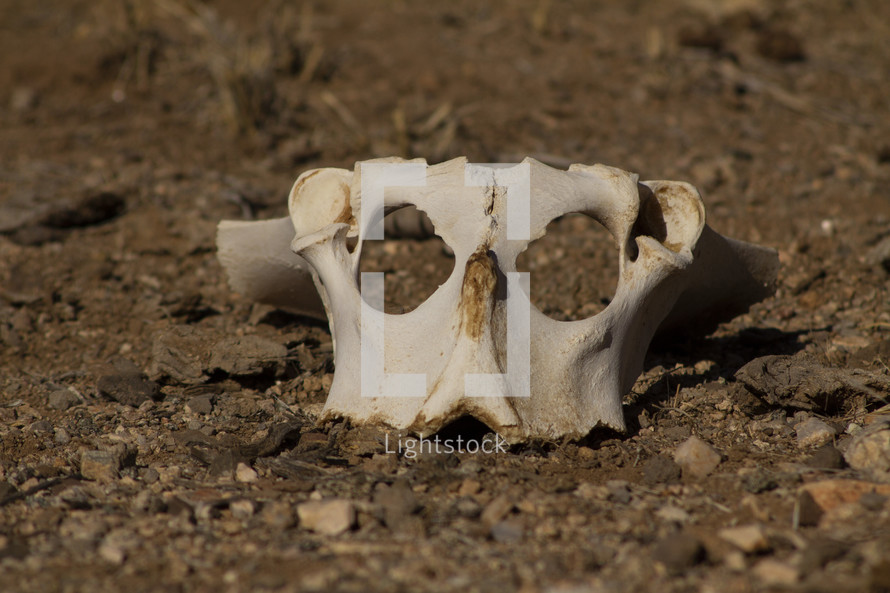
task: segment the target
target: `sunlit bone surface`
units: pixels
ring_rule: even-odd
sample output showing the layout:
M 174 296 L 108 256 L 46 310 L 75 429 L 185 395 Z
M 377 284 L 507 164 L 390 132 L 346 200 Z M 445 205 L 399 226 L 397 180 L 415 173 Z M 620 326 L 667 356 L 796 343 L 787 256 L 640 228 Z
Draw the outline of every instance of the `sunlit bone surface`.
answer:
M 776 251 L 723 237 L 706 226 L 703 202 L 693 185 L 670 181 L 638 181 L 638 175 L 601 165 L 574 165 L 564 172 L 527 158 L 510 172 L 471 165 L 462 158 L 427 167 L 422 160 L 381 159 L 357 164 L 355 170 L 319 169 L 301 174 L 289 197 L 290 219 L 256 222 L 222 221 L 218 236 L 219 255 L 234 289 L 249 297 L 309 315 L 327 314 L 335 345 L 335 374 L 322 419 L 345 417 L 357 423 L 377 423 L 427 436 L 462 416 L 475 417 L 512 442 L 541 438 L 582 437 L 598 425 L 624 431 L 621 399 L 640 375 L 646 350 L 656 331 L 679 332 L 732 317 L 773 293 L 778 264 Z M 368 206 L 362 217 L 362 164 L 373 166 L 415 164 L 411 183 L 386 187 L 380 198 L 387 213 L 409 204 L 426 213 L 436 232 L 454 252 L 455 268 L 448 280 L 416 309 L 401 315 L 384 314 L 369 305 L 369 276 L 364 301 L 358 263 L 374 220 Z M 608 229 L 618 246 L 619 276 L 616 294 L 604 311 L 587 319 L 566 322 L 549 319 L 529 302 L 527 281 L 516 273 L 516 258 L 556 217 L 577 212 L 589 215 Z M 393 397 L 383 373 L 415 380 L 405 397 Z M 521 192 L 501 180 L 526 178 L 529 202 L 516 201 Z M 596 274 L 598 270 L 578 270 L 578 274 Z M 382 332 L 372 323 L 382 321 Z

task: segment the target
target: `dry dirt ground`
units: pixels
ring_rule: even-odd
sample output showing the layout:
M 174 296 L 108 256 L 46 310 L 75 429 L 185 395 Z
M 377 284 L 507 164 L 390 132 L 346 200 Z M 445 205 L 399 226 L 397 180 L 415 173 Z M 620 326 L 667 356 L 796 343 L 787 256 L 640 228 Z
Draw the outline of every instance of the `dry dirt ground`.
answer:
M 502 2 L 315 1 L 0 1 L 0 591 L 518 591 L 531 592 L 719 591 L 890 591 L 890 415 L 885 407 L 890 373 L 890 4 L 877 0 L 692 0 L 677 3 L 514 0 Z M 394 455 L 384 451 L 384 430 L 315 422 L 334 372 L 328 326 L 250 303 L 229 289 L 213 249 L 218 220 L 282 216 L 289 187 L 301 170 L 388 155 L 503 163 L 531 155 L 554 166 L 600 162 L 640 173 L 644 179 L 686 179 L 702 189 L 710 224 L 723 234 L 777 248 L 782 264 L 776 295 L 705 337 L 665 339 L 651 350 L 644 373 L 626 399 L 627 435 L 595 431 L 581 442 L 527 443 L 500 454 Z M 585 317 L 601 309 L 614 290 L 615 252 L 598 228 L 566 217 L 525 256 L 536 303 L 555 318 Z M 394 244 L 362 265 L 387 271 L 401 306 L 417 305 L 449 272 L 450 260 L 435 240 Z M 674 455 L 684 442 L 700 453 L 699 465 L 679 464 Z M 477 435 L 486 428 L 468 423 L 452 430 Z

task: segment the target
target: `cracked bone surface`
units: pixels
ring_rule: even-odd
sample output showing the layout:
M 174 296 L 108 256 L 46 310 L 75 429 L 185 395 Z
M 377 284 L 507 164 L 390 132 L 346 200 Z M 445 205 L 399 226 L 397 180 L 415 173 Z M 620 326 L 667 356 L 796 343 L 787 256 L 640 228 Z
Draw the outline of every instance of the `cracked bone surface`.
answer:
M 290 219 L 256 222 L 221 222 L 218 237 L 219 254 L 233 288 L 246 296 L 309 315 L 327 315 L 334 341 L 335 375 L 321 418 L 347 417 L 356 423 L 375 423 L 428 436 L 460 417 L 472 416 L 512 442 L 538 438 L 582 437 L 598 425 L 625 430 L 621 401 L 642 371 L 644 356 L 655 333 L 711 328 L 773 293 L 778 264 L 776 251 L 723 237 L 705 225 L 704 206 L 696 188 L 684 182 L 639 180 L 636 174 L 600 165 L 574 165 L 564 172 L 529 159 L 511 166 L 475 166 L 461 158 L 428 167 L 423 160 L 380 159 L 357 163 L 355 170 L 319 169 L 301 174 L 289 197 Z M 608 229 L 618 246 L 619 276 L 616 295 L 603 312 L 583 320 L 559 321 L 548 318 L 529 302 L 528 277 L 516 272 L 516 257 L 544 233 L 549 222 L 567 213 L 586 213 Z M 408 205 L 426 213 L 436 233 L 454 251 L 455 267 L 449 279 L 415 310 L 397 316 L 382 313 L 382 295 L 370 298 L 375 278 L 358 274 L 362 245 L 376 233 L 375 218 Z M 377 181 L 383 170 L 406 173 L 384 188 Z M 409 220 L 401 222 L 409 235 L 424 234 Z M 578 274 L 595 274 L 597 270 L 578 270 Z

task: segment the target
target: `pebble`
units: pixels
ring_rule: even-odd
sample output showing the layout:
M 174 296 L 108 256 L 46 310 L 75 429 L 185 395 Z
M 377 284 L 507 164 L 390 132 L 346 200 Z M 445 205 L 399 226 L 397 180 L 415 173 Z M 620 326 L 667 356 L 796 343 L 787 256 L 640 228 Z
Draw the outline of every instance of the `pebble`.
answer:
M 499 522 L 513 509 L 514 505 L 506 495 L 500 495 L 489 502 L 482 512 L 480 518 L 483 524 L 490 527 Z
M 802 487 L 802 491 L 809 495 L 822 511 L 830 511 L 839 505 L 859 502 L 862 497 L 867 494 L 874 494 L 884 496 L 890 496 L 890 484 L 879 484 L 861 480 L 836 479 L 809 483 Z
M 66 389 L 57 389 L 50 392 L 48 396 L 48 403 L 51 408 L 62 411 L 66 410 L 78 404 L 80 401 L 76 394 L 69 389 L 65 388 Z
M 187 384 L 195 384 L 202 383 L 206 380 L 205 369 L 210 356 L 208 344 L 215 337 L 211 334 L 201 332 L 192 326 L 180 325 L 168 328 L 155 337 L 152 347 L 152 357 L 149 373 L 153 378 L 169 378 L 176 382 Z
M 745 553 L 751 554 L 765 551 L 769 549 L 769 545 L 764 528 L 759 525 L 753 524 L 751 525 L 741 526 L 721 529 L 718 533 L 720 538 L 734 545 Z
M 115 565 L 122 565 L 126 557 L 125 550 L 119 546 L 109 542 L 103 542 L 99 547 L 98 552 L 99 556 L 108 562 Z
M 818 447 L 830 443 L 836 434 L 836 430 L 823 421 L 817 418 L 810 418 L 794 426 L 797 437 L 797 443 L 800 448 L 807 448 Z
M 663 538 L 655 547 L 652 554 L 655 562 L 661 564 L 672 574 L 682 574 L 701 562 L 705 559 L 705 548 L 699 539 L 689 534 L 681 533 Z
M 242 483 L 255 483 L 258 479 L 258 473 L 248 465 L 242 462 L 239 462 L 236 467 L 235 472 L 235 480 Z
M 210 414 L 213 410 L 213 405 L 211 397 L 208 395 L 199 395 L 189 399 L 186 404 L 186 411 L 195 414 L 203 415 Z
M 737 550 L 733 550 L 725 555 L 723 562 L 729 570 L 740 572 L 747 570 L 747 565 L 744 554 Z
M 141 477 L 144 483 L 148 484 L 152 484 L 158 481 L 160 477 L 159 473 L 154 467 L 149 467 L 144 469 L 141 473 Z
M 752 568 L 752 572 L 765 586 L 778 586 L 785 587 L 795 585 L 799 579 L 799 572 L 795 567 L 787 563 L 768 558 L 760 561 Z
M 691 518 L 690 514 L 682 508 L 669 504 L 656 511 L 655 515 L 664 520 L 681 524 L 689 522 Z
M 698 478 L 702 478 L 714 471 L 721 461 L 721 454 L 707 443 L 693 435 L 679 446 L 674 455 L 674 461 L 682 468 L 683 474 Z
M 147 401 L 158 399 L 160 395 L 160 388 L 158 384 L 146 378 L 139 369 L 104 375 L 97 380 L 97 388 L 100 394 L 120 403 L 136 407 Z
M 300 526 L 323 535 L 338 535 L 347 531 L 352 528 L 356 520 L 356 510 L 352 501 L 341 499 L 330 499 L 319 501 L 311 501 L 299 504 L 297 510 Z
M 474 479 L 470 478 L 465 478 L 461 483 L 458 490 L 458 496 L 469 496 L 477 494 L 480 490 L 481 486 L 480 482 Z
M 93 480 L 103 483 L 108 483 L 112 482 L 118 478 L 121 465 L 121 457 L 109 451 L 86 451 L 82 454 L 80 472 L 86 479 Z
M 34 433 L 42 433 L 47 434 L 53 432 L 53 425 L 49 421 L 43 420 L 39 420 L 29 425 L 29 430 Z
M 267 372 L 279 373 L 284 367 L 284 361 L 287 356 L 287 348 L 282 344 L 254 335 L 245 335 L 225 338 L 216 344 L 213 348 L 208 366 L 209 370 L 219 369 L 233 376 L 246 376 L 263 374 Z
M 869 433 L 865 432 L 855 437 L 845 452 L 844 457 L 847 462 L 853 469 L 887 475 L 890 470 L 890 430 L 884 430 Z
M 251 517 L 255 514 L 256 506 L 252 500 L 246 499 L 239 499 L 229 503 L 229 508 L 234 518 L 243 520 L 252 518 Z

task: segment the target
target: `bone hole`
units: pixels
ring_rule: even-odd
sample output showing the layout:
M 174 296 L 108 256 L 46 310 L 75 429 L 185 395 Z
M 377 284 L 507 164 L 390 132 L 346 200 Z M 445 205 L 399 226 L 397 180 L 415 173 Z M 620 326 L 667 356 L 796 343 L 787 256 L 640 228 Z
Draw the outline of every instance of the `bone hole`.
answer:
M 454 268 L 454 257 L 452 251 L 439 236 L 435 234 L 433 225 L 425 213 L 412 206 L 408 206 L 388 214 L 384 219 L 384 241 L 364 241 L 359 267 L 361 272 L 384 272 L 384 312 L 388 314 L 403 314 L 413 310 L 428 299 L 450 276 Z
M 443 427 L 430 438 L 439 437 L 440 441 L 451 441 L 456 448 L 458 442 L 476 441 L 481 444 L 487 438 L 491 440 L 491 445 L 486 445 L 490 450 L 494 445 L 494 435 L 495 431 L 482 421 L 469 415 L 464 415 L 454 420 Z M 462 441 L 457 441 L 459 437 Z
M 575 213 L 562 216 L 554 220 L 548 225 L 545 235 L 529 244 L 528 248 L 517 257 L 517 270 L 530 272 L 530 300 L 543 313 L 552 319 L 565 321 L 583 319 L 601 312 L 611 301 L 617 289 L 618 275 L 618 251 L 614 240 L 609 232 L 598 222 L 585 214 Z

